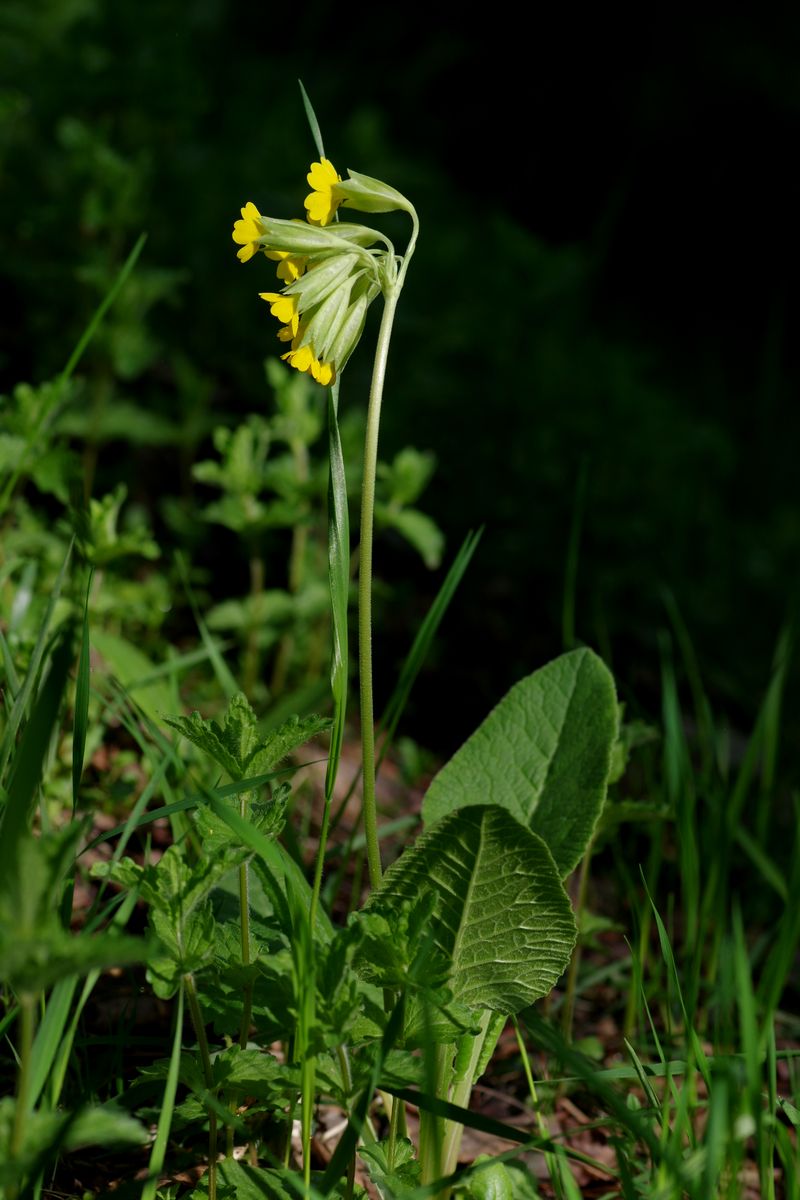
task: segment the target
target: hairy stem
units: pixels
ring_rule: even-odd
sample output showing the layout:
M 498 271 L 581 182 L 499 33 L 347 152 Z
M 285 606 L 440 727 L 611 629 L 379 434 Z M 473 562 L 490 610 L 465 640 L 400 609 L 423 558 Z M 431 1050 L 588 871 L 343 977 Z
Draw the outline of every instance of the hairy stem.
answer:
M 380 884 L 382 872 L 377 826 L 377 813 L 375 791 L 375 753 L 372 648 L 372 562 L 375 492 L 380 416 L 387 359 L 398 294 L 394 290 L 387 296 L 378 337 L 369 401 L 365 442 L 361 511 L 358 594 L 359 668 L 361 731 L 363 774 L 363 811 L 368 865 L 371 888 L 376 889 Z
M 375 790 L 375 744 L 372 657 L 372 563 L 375 491 L 380 417 L 388 354 L 396 308 L 418 233 L 417 215 L 412 212 L 413 232 L 396 279 L 385 295 L 385 303 L 375 353 L 366 427 L 360 525 L 358 594 L 359 674 L 363 778 L 363 812 L 368 866 L 371 887 L 376 890 L 382 877 Z

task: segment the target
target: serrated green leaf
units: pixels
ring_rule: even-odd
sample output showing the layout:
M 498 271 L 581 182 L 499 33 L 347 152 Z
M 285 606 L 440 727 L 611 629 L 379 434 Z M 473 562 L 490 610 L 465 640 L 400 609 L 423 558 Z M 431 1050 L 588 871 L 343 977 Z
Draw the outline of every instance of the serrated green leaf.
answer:
M 547 843 L 563 877 L 567 875 L 582 857 L 592 836 L 604 802 L 613 746 L 616 740 L 618 712 L 613 679 L 601 660 L 591 651 L 583 647 L 562 656 L 516 684 L 432 781 L 423 803 L 423 819 L 430 826 L 455 809 L 488 803 L 505 808 Z
M 436 947 L 450 965 L 449 983 L 455 1003 L 507 1013 L 515 1013 L 550 991 L 568 963 L 577 933 L 572 911 L 551 855 L 543 840 L 523 827 L 504 808 L 484 805 L 453 812 L 428 831 L 388 869 L 379 890 L 369 900 L 365 911 L 377 911 L 389 918 L 402 904 L 433 888 L 439 902 L 429 924 Z
M 148 976 L 157 996 L 169 999 L 177 990 L 183 973 L 200 971 L 211 965 L 214 959 L 214 916 L 209 900 L 210 894 L 226 876 L 249 857 L 248 852 L 238 847 L 220 849 L 213 857 L 203 858 L 192 867 L 183 859 L 181 847 L 173 844 L 156 864 L 142 867 L 126 858 L 117 863 L 96 863 L 91 871 L 95 876 L 108 877 L 127 887 L 136 886 L 140 896 L 150 906 L 149 921 L 159 941 L 148 957 Z
M 303 718 L 294 716 L 263 738 L 260 745 L 245 762 L 246 771 L 250 775 L 257 775 L 269 772 L 282 762 L 296 749 L 311 739 L 327 731 L 331 725 L 330 719 L 312 714 Z
M 237 780 L 241 774 L 240 764 L 225 745 L 222 730 L 216 721 L 203 719 L 199 712 L 195 711 L 188 717 L 177 717 L 163 716 L 164 722 L 181 734 L 205 753 L 228 773 L 232 779 Z
M 299 1084 L 299 1070 L 281 1062 L 272 1055 L 255 1049 L 242 1049 L 238 1046 L 231 1046 L 215 1056 L 213 1064 L 213 1077 L 215 1085 L 229 1092 L 278 1102 L 282 1102 L 287 1095 L 294 1098 Z
M 359 1156 L 366 1165 L 371 1179 L 382 1197 L 400 1197 L 420 1184 L 421 1172 L 420 1165 L 416 1158 L 412 1142 L 407 1138 L 396 1139 L 394 1149 L 393 1162 L 391 1167 L 389 1161 L 389 1142 L 372 1142 L 359 1148 Z

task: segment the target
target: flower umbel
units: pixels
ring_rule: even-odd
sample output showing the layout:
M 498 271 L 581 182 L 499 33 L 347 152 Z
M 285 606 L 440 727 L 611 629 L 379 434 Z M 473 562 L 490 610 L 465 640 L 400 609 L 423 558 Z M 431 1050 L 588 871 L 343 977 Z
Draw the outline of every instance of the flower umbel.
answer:
M 312 163 L 307 178 L 313 190 L 305 199 L 307 221 L 286 221 L 263 216 L 252 201 L 245 205 L 233 229 L 233 239 L 240 247 L 236 254 L 243 263 L 260 251 L 277 264 L 277 274 L 284 286 L 280 292 L 259 292 L 280 324 L 277 337 L 290 346 L 282 356 L 289 365 L 312 376 L 318 382 L 326 386 L 334 382 L 358 343 L 364 327 L 367 308 L 381 291 L 388 297 L 394 289 L 399 260 L 390 241 L 377 231 L 355 223 L 332 222 L 340 205 L 368 212 L 403 210 L 415 214 L 404 197 L 386 184 L 351 171 L 344 182 L 328 158 Z
M 304 203 L 309 222 L 323 226 L 329 225 L 342 200 L 336 193 L 336 185 L 342 182 L 333 164 L 325 157 L 319 162 L 313 163 L 306 179 L 313 190 L 306 198 Z

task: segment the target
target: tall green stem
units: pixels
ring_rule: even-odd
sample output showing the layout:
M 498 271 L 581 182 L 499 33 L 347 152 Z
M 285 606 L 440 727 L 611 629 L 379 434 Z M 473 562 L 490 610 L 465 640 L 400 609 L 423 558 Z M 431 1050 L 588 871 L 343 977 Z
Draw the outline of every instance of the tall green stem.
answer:
M 183 977 L 186 996 L 197 1039 L 204 1082 L 210 1094 L 213 1090 L 213 1078 L 209 1047 L 199 1003 L 194 977 L 190 972 Z M 209 1200 L 216 1200 L 217 1158 L 217 1118 L 215 1113 L 210 1107 L 208 1111 L 209 1123 Z
M 363 782 L 363 814 L 370 883 L 373 890 L 379 886 L 382 876 L 375 790 L 375 750 L 372 651 L 372 556 L 378 444 L 382 400 L 388 354 L 396 308 L 409 262 L 414 250 L 418 231 L 417 217 L 412 211 L 413 232 L 395 282 L 386 292 L 384 309 L 377 341 L 369 399 L 365 443 L 361 507 L 358 595 L 359 615 L 359 671 Z
M 377 813 L 375 791 L 375 752 L 372 647 L 372 562 L 375 492 L 380 417 L 387 358 L 398 296 L 396 288 L 387 296 L 378 337 L 369 401 L 365 443 L 361 509 L 358 602 L 360 707 L 363 772 L 363 810 L 367 855 L 371 888 L 376 889 L 381 882 L 382 872 L 377 826 Z
M 241 946 L 242 964 L 246 968 L 251 964 L 251 947 L 249 909 L 249 870 L 248 863 L 240 864 L 239 876 Z M 239 1042 L 241 1049 L 246 1049 L 252 1017 L 253 989 L 253 979 L 248 977 L 243 990 L 243 1006 L 240 1027 Z M 240 797 L 240 816 L 246 820 L 248 804 L 248 793 L 242 793 Z
M 16 1101 L 10 1148 L 12 1161 L 21 1155 L 29 1114 L 32 1052 L 36 1012 L 36 996 L 26 992 L 19 995 L 19 1068 Z M 13 1185 L 9 1189 L 9 1197 L 17 1196 L 17 1186 Z

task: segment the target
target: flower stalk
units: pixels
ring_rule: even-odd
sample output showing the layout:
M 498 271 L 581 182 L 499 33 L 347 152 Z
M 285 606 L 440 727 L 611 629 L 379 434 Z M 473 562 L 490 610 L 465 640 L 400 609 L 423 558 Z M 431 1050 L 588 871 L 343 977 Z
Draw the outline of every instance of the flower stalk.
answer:
M 382 181 L 350 171 L 344 181 L 330 161 L 324 157 L 310 168 L 307 178 L 312 190 L 305 200 L 307 222 L 281 220 L 263 216 L 251 201 L 244 206 L 232 232 L 239 259 L 245 263 L 261 252 L 277 264 L 278 278 L 285 284 L 281 292 L 259 292 L 281 325 L 277 337 L 290 345 L 282 357 L 291 367 L 308 373 L 324 387 L 335 383 L 362 335 L 368 307 L 379 293 L 383 295 L 384 307 L 375 351 L 366 427 L 361 512 L 358 589 L 359 677 L 363 780 L 363 813 L 370 886 L 377 889 L 382 877 L 377 820 L 372 645 L 372 571 L 375 494 L 380 417 L 390 341 L 398 301 L 420 229 L 415 209 L 403 195 Z M 369 227 L 337 221 L 340 206 L 370 213 L 404 211 L 412 220 L 412 232 L 405 254 L 399 257 L 385 235 Z M 319 880 L 315 881 L 314 896 L 318 896 Z

